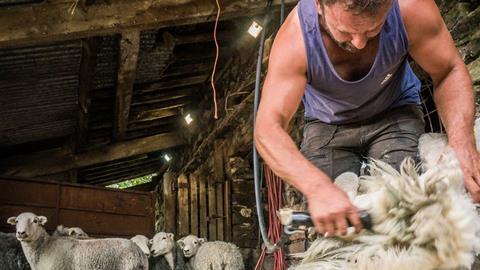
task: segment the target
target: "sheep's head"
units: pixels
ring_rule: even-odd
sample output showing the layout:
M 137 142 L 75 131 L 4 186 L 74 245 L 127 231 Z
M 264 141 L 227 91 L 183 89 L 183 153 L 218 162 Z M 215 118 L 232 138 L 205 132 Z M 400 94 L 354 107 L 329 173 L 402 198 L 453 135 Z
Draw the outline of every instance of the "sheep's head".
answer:
M 70 227 L 72 228 L 68 228 L 68 236 L 73 237 L 79 239 L 85 239 L 90 237 L 80 228 L 78 227 Z
M 156 234 L 155 235 L 149 242 L 151 245 L 151 249 L 150 247 L 151 254 L 155 257 L 171 252 L 174 248 L 175 247 L 174 234 L 170 233 L 160 232 Z
M 146 236 L 142 235 L 136 235 L 130 239 L 132 241 L 138 246 L 139 246 L 143 253 L 148 257 L 150 256 L 149 241 L 149 240 Z
M 186 258 L 189 258 L 195 255 L 199 247 L 205 242 L 205 238 L 199 238 L 193 235 L 189 235 L 185 237 L 177 241 L 177 242 L 182 249 L 183 253 Z
M 43 227 L 47 222 L 47 218 L 44 216 L 38 216 L 34 214 L 29 212 L 25 212 L 16 217 L 12 217 L 8 218 L 7 223 L 16 226 L 16 238 L 20 241 L 25 242 L 29 242 L 36 241 L 45 230 Z

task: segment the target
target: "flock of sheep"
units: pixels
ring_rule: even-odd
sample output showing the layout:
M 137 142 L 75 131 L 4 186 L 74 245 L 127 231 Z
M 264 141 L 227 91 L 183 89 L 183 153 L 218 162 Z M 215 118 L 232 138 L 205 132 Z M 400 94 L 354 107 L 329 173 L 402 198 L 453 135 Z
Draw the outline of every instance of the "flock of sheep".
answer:
M 46 217 L 27 212 L 14 217 L 10 217 L 7 222 L 16 227 L 16 233 L 0 233 L 0 270 L 7 270 L 145 270 L 149 269 L 160 270 L 178 270 L 182 269 L 195 270 L 244 270 L 243 259 L 238 247 L 230 243 L 219 241 L 208 242 L 203 238 L 190 235 L 176 241 L 172 233 L 159 232 L 151 240 L 142 235 L 137 235 L 130 239 L 112 238 L 97 239 L 91 238 L 81 229 L 76 227 L 72 228 L 58 226 L 55 232 L 50 236 L 43 227 L 47 221 Z

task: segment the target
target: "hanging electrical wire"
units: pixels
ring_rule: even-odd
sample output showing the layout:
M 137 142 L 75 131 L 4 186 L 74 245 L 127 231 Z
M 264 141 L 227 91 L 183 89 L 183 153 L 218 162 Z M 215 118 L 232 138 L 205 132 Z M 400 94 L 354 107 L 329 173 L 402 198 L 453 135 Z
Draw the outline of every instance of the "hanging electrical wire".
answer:
M 265 257 L 267 253 L 274 253 L 274 270 L 284 270 L 286 266 L 284 252 L 275 244 L 271 244 L 280 242 L 282 232 L 280 223 L 276 216 L 276 212 L 282 206 L 282 195 L 283 191 L 282 184 L 282 180 L 275 175 L 268 167 L 264 168 L 268 193 L 269 228 L 267 233 L 263 212 L 263 202 L 261 193 L 262 179 L 260 171 L 260 162 L 256 146 L 254 141 L 253 146 L 254 178 L 256 206 L 258 220 L 260 233 L 264 244 L 261 255 L 258 260 L 256 265 L 255 270 L 261 269 Z M 257 63 L 255 90 L 254 101 L 253 117 L 254 127 L 259 102 L 259 98 L 262 62 L 266 28 L 270 20 L 270 12 L 272 1 L 268 0 L 267 11 L 264 20 L 259 49 Z M 281 8 L 280 25 L 282 25 L 284 20 L 284 0 L 281 0 Z
M 221 7 L 219 1 L 220 0 L 216 0 L 217 8 L 217 12 L 214 29 L 213 35 L 216 48 L 216 55 L 212 72 L 211 79 L 211 84 L 213 93 L 214 109 L 214 119 L 218 119 L 218 109 L 216 97 L 215 76 L 215 74 L 219 57 L 220 50 L 217 38 L 217 31 L 219 19 L 221 12 Z

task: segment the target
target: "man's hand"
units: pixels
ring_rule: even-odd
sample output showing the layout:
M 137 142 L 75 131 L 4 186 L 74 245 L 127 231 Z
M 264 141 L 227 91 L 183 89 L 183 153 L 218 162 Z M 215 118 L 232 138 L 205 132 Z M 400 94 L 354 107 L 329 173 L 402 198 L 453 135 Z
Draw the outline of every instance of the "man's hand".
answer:
M 452 146 L 455 151 L 464 175 L 464 182 L 465 186 L 470 193 L 472 198 L 476 203 L 480 203 L 480 155 L 478 151 L 473 147 L 458 147 Z
M 308 192 L 308 194 L 305 194 L 308 201 L 310 215 L 317 231 L 322 234 L 328 233 L 329 236 L 333 236 L 336 234 L 345 235 L 347 232 L 347 217 L 351 224 L 355 226 L 357 233 L 363 228 L 358 214 L 358 210 L 350 201 L 346 193 L 333 184 L 329 185 L 325 185 L 320 188 L 313 189 Z

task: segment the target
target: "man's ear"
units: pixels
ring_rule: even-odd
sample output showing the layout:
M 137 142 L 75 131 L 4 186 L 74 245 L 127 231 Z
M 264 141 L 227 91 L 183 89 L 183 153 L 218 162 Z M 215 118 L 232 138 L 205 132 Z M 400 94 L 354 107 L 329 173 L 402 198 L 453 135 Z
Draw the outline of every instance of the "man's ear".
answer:
M 174 234 L 172 233 L 167 233 L 167 235 L 170 239 L 174 240 Z
M 202 244 L 206 242 L 206 239 L 204 238 L 199 238 L 199 244 Z
M 12 217 L 11 217 L 7 219 L 7 223 L 11 225 L 16 225 L 17 222 L 16 219 L 18 217 L 14 216 Z
M 40 225 L 44 226 L 47 222 L 48 221 L 46 217 L 44 216 L 38 216 L 39 222 Z

